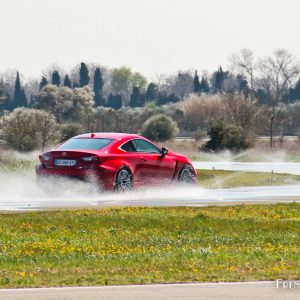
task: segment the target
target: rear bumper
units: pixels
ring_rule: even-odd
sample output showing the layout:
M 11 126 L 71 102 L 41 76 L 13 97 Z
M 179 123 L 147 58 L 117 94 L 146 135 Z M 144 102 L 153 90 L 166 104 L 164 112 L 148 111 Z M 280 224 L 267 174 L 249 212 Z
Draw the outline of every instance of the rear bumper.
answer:
M 36 173 L 37 181 L 44 180 L 50 177 L 75 179 L 95 182 L 100 188 L 107 190 L 113 190 L 114 185 L 115 173 L 110 170 L 105 169 L 100 167 L 96 169 L 61 169 L 45 168 L 41 163 L 36 166 Z

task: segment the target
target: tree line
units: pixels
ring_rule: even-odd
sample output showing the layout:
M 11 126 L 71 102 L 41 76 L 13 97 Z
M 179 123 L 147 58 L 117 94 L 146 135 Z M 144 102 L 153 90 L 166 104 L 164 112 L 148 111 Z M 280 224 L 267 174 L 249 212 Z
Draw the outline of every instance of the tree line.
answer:
M 112 70 L 92 64 L 88 65 L 82 62 L 67 74 L 59 66 L 55 66 L 44 72 L 40 80 L 36 79 L 27 82 L 22 86 L 19 72 L 15 73 L 16 78 L 12 79 L 13 74 L 4 72 L 0 74 L 0 109 L 5 110 L 12 110 L 17 107 L 30 106 L 35 102 L 39 91 L 49 84 L 59 87 L 66 87 L 72 89 L 89 86 L 94 94 L 94 107 L 105 106 L 118 109 L 123 106 L 142 107 L 147 101 L 154 101 L 159 105 L 177 102 L 187 97 L 193 93 L 204 94 L 231 93 L 244 93 L 256 98 L 259 103 L 270 105 L 274 102 L 293 103 L 300 99 L 300 89 L 299 66 L 298 60 L 285 50 L 280 49 L 275 51 L 265 58 L 255 59 L 253 52 L 247 49 L 243 49 L 238 53 L 233 55 L 230 59 L 230 71 L 220 67 L 210 74 L 204 73 L 200 76 L 197 71 L 182 71 L 175 75 L 160 75 L 155 82 L 148 82 L 145 76 L 138 72 L 134 72 L 128 67 L 117 68 Z
M 82 62 L 67 74 L 58 65 L 44 72 L 39 81 L 28 81 L 23 84 L 18 71 L 13 79 L 12 74 L 4 73 L 0 81 L 0 108 L 6 117 L 9 112 L 21 107 L 36 109 L 49 113 L 61 126 L 61 134 L 66 137 L 79 131 L 140 131 L 146 121 L 158 114 L 163 114 L 175 121 L 180 131 L 201 135 L 204 130 L 215 136 L 217 140 L 224 139 L 219 145 L 209 144 L 208 147 L 212 149 L 232 147 L 232 136 L 238 137 L 235 148 L 247 148 L 258 134 L 269 134 L 271 148 L 274 143 L 274 134 L 297 134 L 300 129 L 300 68 L 298 60 L 287 51 L 280 49 L 263 58 L 256 59 L 252 51 L 244 49 L 230 57 L 230 69 L 225 71 L 221 66 L 212 74 L 187 71 L 169 76 L 159 76 L 155 82 L 148 82 L 145 76 L 126 67 L 112 69 Z

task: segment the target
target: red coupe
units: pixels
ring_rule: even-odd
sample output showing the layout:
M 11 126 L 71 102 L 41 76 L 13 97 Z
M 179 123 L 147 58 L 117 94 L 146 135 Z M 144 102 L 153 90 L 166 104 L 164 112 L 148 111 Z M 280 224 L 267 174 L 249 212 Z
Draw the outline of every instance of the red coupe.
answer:
M 71 138 L 50 151 L 44 153 L 39 156 L 40 163 L 36 167 L 36 173 L 38 181 L 43 180 L 49 176 L 75 178 L 84 180 L 93 177 L 98 185 L 106 190 L 127 191 L 133 187 L 149 185 L 159 183 L 168 183 L 172 181 L 177 181 L 185 183 L 196 183 L 196 172 L 188 158 L 182 155 L 168 151 L 166 148 L 161 148 L 156 144 L 141 136 L 133 134 L 113 133 L 88 133 Z

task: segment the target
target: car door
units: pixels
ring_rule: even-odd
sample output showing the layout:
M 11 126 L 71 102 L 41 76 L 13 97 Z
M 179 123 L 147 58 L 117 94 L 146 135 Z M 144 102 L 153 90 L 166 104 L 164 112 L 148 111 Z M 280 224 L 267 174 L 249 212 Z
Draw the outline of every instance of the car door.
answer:
M 170 158 L 166 156 L 162 156 L 161 151 L 156 146 L 149 142 L 145 140 L 141 139 L 133 139 L 132 142 L 135 148 L 138 159 L 137 166 L 136 166 L 139 171 L 139 175 L 140 179 L 146 184 L 158 184 L 170 181 L 173 177 L 175 166 L 175 162 Z
M 126 152 L 126 156 L 122 155 L 122 158 L 127 158 L 125 159 L 129 162 L 133 169 L 134 175 L 133 173 L 134 178 L 134 182 L 137 186 L 145 184 L 145 175 L 146 177 L 145 170 L 145 163 L 140 154 L 136 152 L 135 146 L 133 144 L 132 140 L 130 140 L 125 143 L 118 148 L 122 151 Z

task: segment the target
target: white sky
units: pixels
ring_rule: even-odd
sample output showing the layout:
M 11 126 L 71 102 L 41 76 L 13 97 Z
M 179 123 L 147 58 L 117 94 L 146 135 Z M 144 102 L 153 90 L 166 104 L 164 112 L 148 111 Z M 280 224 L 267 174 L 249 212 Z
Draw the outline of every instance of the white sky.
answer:
M 300 0 L 101 0 L 0 0 L 0 73 L 7 68 L 17 68 L 26 76 L 39 76 L 41 71 L 53 64 L 57 63 L 67 68 L 82 61 L 99 63 L 112 68 L 127 65 L 151 78 L 160 73 L 174 73 L 179 70 L 193 69 L 213 71 L 221 64 L 225 67 L 228 63 L 228 57 L 242 48 L 252 48 L 257 56 L 262 56 L 271 52 L 276 48 L 285 48 L 293 54 L 300 56 Z

